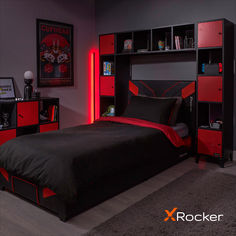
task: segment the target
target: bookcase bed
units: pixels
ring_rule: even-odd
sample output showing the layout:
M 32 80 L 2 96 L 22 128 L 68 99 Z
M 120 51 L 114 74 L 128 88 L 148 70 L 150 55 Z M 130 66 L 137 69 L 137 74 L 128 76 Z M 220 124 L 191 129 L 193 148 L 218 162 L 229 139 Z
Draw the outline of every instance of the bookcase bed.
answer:
M 92 175 L 90 181 L 80 189 L 76 198 L 69 201 L 65 199 L 52 188 L 47 186 L 43 186 L 37 179 L 30 179 L 17 174 L 17 171 L 9 171 L 4 165 L 0 165 L 0 189 L 9 191 L 57 215 L 63 222 L 83 211 L 149 178 L 188 157 L 192 150 L 190 146 L 175 147 L 165 138 L 161 134 L 151 133 L 152 129 L 143 127 L 144 137 L 142 145 L 135 144 L 133 146 L 127 143 L 125 148 L 121 146 L 117 148 L 121 150 L 118 154 L 115 146 L 109 150 L 109 145 L 104 147 L 107 149 L 104 161 L 106 164 L 104 168 L 111 169 L 108 175 L 101 176 L 100 178 L 96 178 Z M 190 136 L 194 136 L 194 127 L 192 127 L 194 117 L 195 105 L 195 83 L 191 81 L 132 81 L 133 86 L 130 86 L 130 94 L 134 86 L 138 88 L 139 94 L 145 95 L 149 95 L 150 91 L 155 91 L 155 95 L 161 94 L 166 97 L 171 96 L 181 96 L 184 98 L 180 112 L 179 120 L 188 124 L 190 132 Z M 107 125 L 117 129 L 135 133 L 140 127 L 135 128 L 136 126 L 124 124 L 110 124 L 113 122 L 103 122 L 99 121 L 91 125 L 75 127 L 63 130 L 46 133 L 37 135 L 37 138 L 41 138 L 46 139 L 49 135 L 50 138 L 58 136 L 68 133 L 72 129 L 97 129 L 96 127 Z M 94 167 L 94 172 L 99 171 L 99 166 L 95 159 L 91 162 Z M 67 176 L 63 176 L 61 184 L 68 184 Z M 16 141 L 20 142 L 24 139 L 32 139 L 31 136 L 24 136 Z M 136 160 L 140 160 L 136 162 L 130 161 L 130 156 L 132 152 Z M 116 164 L 117 156 L 121 159 Z M 123 162 L 120 169 L 117 167 L 121 163 Z M 0 150 L 5 149 L 3 144 Z M 120 171 L 113 171 L 117 168 Z M 88 156 L 88 159 L 92 158 Z

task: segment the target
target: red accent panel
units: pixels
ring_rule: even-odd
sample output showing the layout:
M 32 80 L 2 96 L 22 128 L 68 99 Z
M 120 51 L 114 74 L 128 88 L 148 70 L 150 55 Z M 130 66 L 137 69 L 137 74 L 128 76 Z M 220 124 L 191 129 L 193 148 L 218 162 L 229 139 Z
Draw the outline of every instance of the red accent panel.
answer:
M 148 121 L 134 118 L 118 117 L 101 117 L 101 118 L 97 120 L 106 121 L 108 121 L 120 123 L 135 125 L 137 126 L 151 128 L 159 130 L 168 138 L 173 145 L 177 147 L 184 146 L 185 144 L 182 138 L 169 126 Z
M 109 34 L 111 35 L 106 35 L 100 36 L 100 55 L 107 54 L 114 54 L 114 34 Z
M 31 185 L 35 188 L 36 192 L 36 198 L 37 204 L 39 204 L 38 193 L 38 187 L 34 184 L 33 184 L 30 182 L 18 177 L 14 176 L 12 176 L 11 181 L 12 188 L 12 192 L 14 192 L 14 183 L 13 182 L 14 178 L 24 182 Z
M 13 129 L 12 130 L 0 131 L 0 145 L 1 145 L 9 140 L 10 140 L 16 137 L 16 131 L 17 130 Z
M 185 146 L 189 147 L 189 149 L 192 145 L 192 140 L 191 136 L 190 136 L 183 138 L 183 140 L 185 144 Z
M 51 123 L 53 124 L 48 124 L 40 125 L 40 133 L 45 132 L 51 131 L 58 130 L 58 123 Z
M 222 77 L 220 76 L 199 76 L 198 79 L 198 99 L 199 101 L 218 102 L 222 102 Z
M 37 101 L 35 102 L 23 102 L 17 103 L 17 117 L 18 127 L 25 126 L 34 125 L 39 123 L 38 103 Z
M 198 129 L 198 153 L 213 156 L 217 156 L 215 155 L 222 157 L 222 133 L 221 131 L 207 130 L 202 129 Z
M 222 73 L 223 71 L 223 67 L 222 63 L 219 63 L 219 72 Z
M 48 188 L 43 188 L 43 198 L 48 198 L 48 197 L 56 195 L 57 194 Z
M 107 77 L 101 76 L 100 79 L 100 95 L 107 96 L 114 96 L 115 92 L 114 86 L 115 82 L 115 77 L 113 76 L 105 76 Z
M 130 81 L 129 82 L 129 89 L 133 94 L 137 96 L 138 95 L 139 89 L 135 84 Z
M 172 86 L 168 88 L 163 92 L 161 96 L 164 97 L 165 97 L 166 94 L 176 86 L 182 82 L 178 82 L 172 85 Z
M 9 182 L 9 176 L 7 172 L 4 168 L 0 168 L 0 172 L 5 179 Z
M 195 82 L 193 82 L 191 83 L 184 88 L 182 90 L 182 98 L 184 99 L 195 93 Z
M 222 39 L 223 29 L 223 25 L 222 21 L 214 21 L 210 22 L 198 23 L 198 47 L 213 47 L 222 46 Z

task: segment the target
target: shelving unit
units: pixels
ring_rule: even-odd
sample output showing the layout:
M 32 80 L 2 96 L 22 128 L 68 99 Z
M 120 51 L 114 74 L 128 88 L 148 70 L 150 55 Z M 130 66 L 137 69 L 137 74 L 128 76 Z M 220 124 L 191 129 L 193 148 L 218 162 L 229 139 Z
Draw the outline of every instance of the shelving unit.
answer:
M 7 141 L 16 137 L 23 135 L 49 131 L 56 130 L 59 128 L 59 98 L 41 98 L 39 99 L 26 100 L 20 101 L 16 101 L 15 99 L 5 100 L 0 100 L 0 105 L 1 117 L 3 116 L 3 113 L 7 113 L 9 117 L 7 120 L 9 124 L 4 128 L 4 120 L 2 117 L 0 121 L 1 126 L 0 131 L 0 146 Z M 42 119 L 42 112 L 43 114 L 46 119 Z
M 213 158 L 213 160 L 217 160 L 223 168 L 225 163 L 228 159 L 232 160 L 233 142 L 233 59 L 233 53 L 234 49 L 233 38 L 233 24 L 225 19 L 220 20 L 216 20 L 198 23 L 198 31 L 197 60 L 197 84 L 198 88 L 197 131 L 197 163 L 201 155 Z M 215 123 L 218 127 L 214 127 Z
M 126 97 L 121 91 L 127 89 L 127 83 L 122 79 L 125 75 L 128 79 L 130 76 L 130 58 L 138 56 L 146 55 L 151 57 L 153 55 L 178 53 L 189 54 L 195 54 L 196 52 L 195 48 L 181 48 L 180 50 L 177 50 L 174 45 L 174 36 L 177 34 L 182 37 L 186 36 L 186 32 L 193 30 L 192 36 L 193 46 L 195 47 L 195 24 L 188 24 L 186 25 L 179 25 L 132 31 L 107 34 L 99 36 L 100 62 L 100 115 L 102 115 L 109 105 L 116 105 L 116 114 L 121 114 L 124 108 L 123 105 L 119 105 L 120 101 L 125 101 Z M 104 62 L 111 62 L 114 66 L 110 75 L 104 75 Z M 132 50 L 124 50 L 124 44 L 125 40 L 132 40 Z M 159 40 L 164 42 L 164 48 L 161 50 L 158 45 Z
M 127 105 L 128 99 L 128 95 L 129 81 L 132 75 L 131 66 L 133 62 L 142 64 L 173 61 L 196 62 L 197 100 L 196 125 L 196 141 L 195 152 L 197 155 L 197 161 L 201 155 L 211 156 L 223 166 L 228 159 L 232 159 L 233 141 L 233 78 L 234 24 L 225 19 L 219 19 L 210 21 L 160 27 L 151 29 L 146 29 L 135 31 L 113 33 L 105 35 L 100 35 L 100 114 L 102 115 L 109 105 L 115 105 L 116 115 L 121 115 Z M 108 59 L 114 63 L 114 75 L 103 77 L 102 64 L 105 59 Z M 133 50 L 124 51 L 124 41 L 129 39 L 132 40 Z M 219 129 L 211 125 L 216 121 L 221 121 L 223 123 Z M 179 43 L 176 42 L 177 36 L 179 37 Z M 148 49 L 144 51 L 139 51 L 139 49 Z

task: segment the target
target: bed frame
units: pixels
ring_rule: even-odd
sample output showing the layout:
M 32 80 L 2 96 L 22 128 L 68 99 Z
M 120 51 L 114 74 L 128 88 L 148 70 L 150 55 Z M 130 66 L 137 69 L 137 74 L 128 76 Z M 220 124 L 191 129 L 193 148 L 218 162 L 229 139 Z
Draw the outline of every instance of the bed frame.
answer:
M 105 178 L 94 184 L 89 186 L 80 193 L 79 199 L 73 202 L 69 203 L 63 201 L 51 190 L 45 186 L 39 186 L 38 184 L 22 178 L 11 173 L 0 167 L 0 190 L 5 190 L 17 195 L 34 204 L 57 215 L 63 222 L 74 216 L 114 196 L 147 179 L 187 158 L 193 152 L 194 142 L 192 148 L 186 147 L 179 148 L 178 150 L 173 152 L 173 159 L 167 159 L 161 164 L 156 165 L 152 162 L 145 166 L 140 166 L 135 169 L 125 171 L 119 175 L 113 176 L 109 178 Z M 138 91 L 138 94 L 162 96 L 166 97 L 173 96 L 181 96 L 184 98 L 180 113 L 179 120 L 188 124 L 193 141 L 195 138 L 195 83 L 191 81 L 129 81 L 131 82 L 129 87 L 130 93 L 128 97 L 133 93 Z M 160 155 L 165 156 L 161 152 Z

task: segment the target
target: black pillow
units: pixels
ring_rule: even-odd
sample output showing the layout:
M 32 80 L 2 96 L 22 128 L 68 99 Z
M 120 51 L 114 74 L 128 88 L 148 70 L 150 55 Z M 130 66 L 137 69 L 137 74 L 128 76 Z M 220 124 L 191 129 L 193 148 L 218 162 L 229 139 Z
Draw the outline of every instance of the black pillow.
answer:
M 130 102 L 127 107 L 123 115 L 121 116 L 126 117 L 141 119 L 149 121 L 168 125 L 169 118 L 171 110 L 173 106 L 176 102 L 176 99 L 172 98 L 168 99 L 160 99 L 148 97 L 136 96 L 132 96 Z

